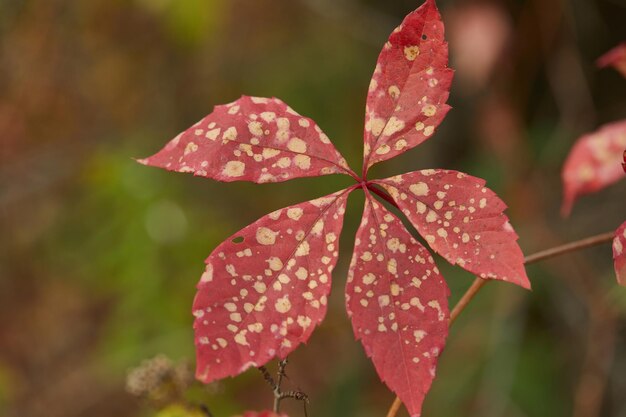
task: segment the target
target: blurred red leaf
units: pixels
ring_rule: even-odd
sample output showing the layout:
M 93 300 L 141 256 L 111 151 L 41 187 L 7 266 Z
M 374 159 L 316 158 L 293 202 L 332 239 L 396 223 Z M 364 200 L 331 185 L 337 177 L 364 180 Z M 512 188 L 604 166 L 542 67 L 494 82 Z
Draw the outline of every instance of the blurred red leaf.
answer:
M 259 183 L 280 182 L 295 178 L 341 173 L 348 174 L 352 173 L 345 160 L 313 120 L 301 116 L 279 99 L 243 96 L 230 104 L 215 106 L 213 112 L 169 142 L 162 150 L 150 157 L 138 161 L 143 164 L 167 169 L 171 171 L 186 172 L 220 181 L 228 182 L 245 180 Z
M 510 38 L 512 30 L 512 25 L 509 17 L 501 4 L 497 3 L 484 3 L 462 2 L 448 14 L 448 30 L 451 50 L 455 58 L 455 67 L 457 80 L 461 83 L 463 88 L 471 92 L 481 89 L 488 81 L 496 67 L 497 62 Z
M 275 357 L 284 358 L 300 344 L 307 341 L 316 325 L 324 318 L 331 285 L 331 273 L 337 261 L 339 239 L 349 190 L 344 190 L 331 195 L 278 210 L 263 217 L 236 233 L 216 248 L 206 261 L 207 268 L 200 281 L 193 306 L 197 361 L 196 378 L 206 383 L 227 376 L 239 374 L 251 366 L 261 366 Z
M 447 298 L 450 292 L 430 253 L 410 235 L 400 220 L 377 202 L 367 193 L 362 221 L 358 230 L 346 288 L 346 303 L 348 314 L 351 318 L 355 336 L 364 346 L 367 356 L 371 358 L 381 379 L 404 403 L 412 416 L 419 416 L 425 395 L 429 389 L 435 374 L 437 359 L 443 349 L 448 332 L 449 315 Z
M 600 190 L 624 177 L 622 163 L 623 151 L 626 146 L 626 120 L 605 125 L 595 132 L 584 135 L 578 139 L 572 148 L 565 162 L 562 172 L 562 179 L 564 191 L 562 210 L 562 215 L 569 215 L 575 200 L 578 196 Z
M 599 68 L 612 67 L 626 77 L 626 42 L 624 42 L 610 50 L 599 58 L 596 63 Z
M 441 170 L 422 170 L 375 181 L 386 189 L 399 207 L 431 247 L 449 262 L 460 266 L 484 279 L 494 279 L 510 282 L 530 289 L 530 284 L 525 272 L 523 255 L 516 241 L 518 237 L 511 226 L 504 212 L 506 206 L 493 191 L 485 187 L 485 181 L 457 171 Z
M 394 157 L 418 145 L 431 136 L 450 108 L 446 103 L 453 74 L 452 70 L 447 67 L 448 59 L 448 48 L 444 38 L 444 26 L 434 0 L 428 0 L 415 11 L 406 16 L 402 24 L 395 29 L 381 51 L 369 88 L 365 119 L 364 148 L 364 173 L 374 164 Z
M 618 283 L 621 285 L 626 286 L 626 221 L 616 231 L 615 236 L 613 242 L 613 250 L 614 266 Z

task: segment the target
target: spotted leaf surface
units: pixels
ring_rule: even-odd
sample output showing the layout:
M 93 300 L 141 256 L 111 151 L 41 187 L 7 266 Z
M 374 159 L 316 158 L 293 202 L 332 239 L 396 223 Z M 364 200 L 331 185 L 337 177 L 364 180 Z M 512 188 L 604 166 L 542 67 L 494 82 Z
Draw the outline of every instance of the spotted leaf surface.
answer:
M 197 360 L 196 377 L 204 382 L 238 374 L 251 366 L 260 366 L 275 357 L 284 358 L 302 342 L 306 342 L 314 328 L 324 318 L 331 280 L 331 273 L 337 261 L 339 239 L 349 190 L 344 190 L 331 195 L 274 211 L 241 230 L 216 248 L 206 261 L 207 267 L 200 281 L 193 307 Z
M 615 47 L 600 57 L 596 62 L 598 67 L 603 68 L 608 67 L 612 67 L 626 77 L 626 42 L 624 42 Z
M 382 49 L 369 87 L 366 110 L 364 140 L 364 168 L 366 169 L 378 162 L 392 158 L 420 144 L 432 135 L 450 108 L 446 103 L 453 74 L 447 66 L 448 60 L 448 46 L 444 39 L 444 26 L 434 0 L 427 0 L 420 8 L 406 16 L 402 24 L 395 29 Z
M 623 152 L 626 147 L 626 120 L 605 125 L 595 132 L 585 135 L 578 139 L 572 148 L 565 162 L 562 172 L 562 179 L 564 190 L 564 196 L 562 208 L 562 212 L 565 216 L 570 213 L 575 200 L 582 195 L 600 190 L 624 177 L 624 173 L 622 165 Z
M 626 286 L 626 221 L 616 231 L 615 236 L 613 242 L 613 251 L 614 265 L 617 278 L 619 284 L 625 286 Z
M 530 289 L 530 284 L 525 272 L 523 254 L 517 243 L 517 236 L 504 213 L 506 206 L 493 191 L 485 187 L 485 181 L 460 172 L 447 170 L 422 170 L 375 181 L 386 189 L 406 216 L 433 249 L 451 263 L 456 264 L 482 278 L 507 281 Z
M 361 340 L 367 355 L 371 358 L 380 377 L 398 396 L 404 403 L 412 416 L 419 416 L 424 398 L 434 378 L 437 359 L 444 346 L 448 331 L 449 313 L 447 299 L 450 291 L 438 270 L 430 253 L 409 234 L 401 221 L 368 195 L 361 223 L 358 230 L 346 288 L 346 304 L 356 338 Z
M 327 137 L 311 119 L 301 116 L 279 99 L 243 96 L 233 103 L 216 106 L 213 112 L 172 140 L 159 153 L 138 162 L 174 171 L 187 172 L 225 182 L 245 180 L 260 183 L 278 182 L 296 178 L 351 172 L 344 159 Z

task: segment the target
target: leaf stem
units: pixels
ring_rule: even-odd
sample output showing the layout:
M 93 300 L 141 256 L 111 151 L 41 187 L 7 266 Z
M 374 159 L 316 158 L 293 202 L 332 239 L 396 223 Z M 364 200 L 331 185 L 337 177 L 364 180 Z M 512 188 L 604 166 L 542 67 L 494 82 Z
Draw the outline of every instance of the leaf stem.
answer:
M 400 209 L 396 203 L 390 195 L 373 184 L 366 181 L 365 185 L 367 189 L 368 189 L 395 207 L 399 209 Z
M 524 262 L 526 265 L 572 252 L 610 242 L 613 240 L 614 232 L 606 232 L 551 248 L 526 256 Z M 481 289 L 488 281 L 480 278 L 476 278 L 468 289 L 454 307 L 450 315 L 450 325 L 451 325 Z M 386 417 L 395 417 L 402 403 L 400 399 L 396 397 L 389 410 Z M 382 194 L 376 194 L 388 201 Z M 374 189 L 367 186 L 375 193 Z
M 346 170 L 344 167 L 344 171 L 350 176 L 358 183 L 360 183 L 364 180 L 355 173 L 352 169 L 348 167 Z
M 395 417 L 400 408 L 402 404 L 402 401 L 396 396 L 388 412 L 386 417 Z

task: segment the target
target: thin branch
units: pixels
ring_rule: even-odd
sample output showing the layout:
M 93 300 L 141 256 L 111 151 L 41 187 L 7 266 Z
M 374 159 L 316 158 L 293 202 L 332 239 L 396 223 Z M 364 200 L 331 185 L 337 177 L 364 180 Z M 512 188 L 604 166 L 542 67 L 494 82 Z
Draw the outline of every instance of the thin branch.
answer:
M 526 265 L 579 250 L 611 242 L 614 237 L 614 232 L 607 232 L 544 250 L 525 257 L 524 262 Z M 451 325 L 481 289 L 488 281 L 477 277 L 455 306 L 450 315 L 450 325 Z M 400 399 L 396 397 L 389 410 L 386 417 L 395 417 L 402 403 Z
M 278 379 L 277 386 L 274 390 L 275 396 L 274 402 L 273 411 L 277 413 L 279 412 L 280 405 L 280 401 L 284 398 L 281 389 L 282 382 L 285 375 L 285 369 L 288 362 L 287 357 L 279 362 L 278 369 Z
M 400 408 L 402 404 L 402 401 L 396 396 L 388 412 L 386 417 L 395 417 Z
M 386 201 L 395 207 L 399 209 L 400 209 L 396 203 L 390 195 L 376 186 L 370 183 L 366 183 L 366 188 Z
M 277 375 L 277 380 L 274 379 L 265 366 L 258 367 L 258 369 L 262 374 L 265 380 L 271 388 L 274 396 L 273 411 L 278 414 L 281 400 L 288 398 L 292 398 L 303 402 L 305 417 L 307 417 L 307 409 L 306 404 L 310 402 L 307 394 L 299 390 L 286 391 L 282 391 L 281 386 L 284 379 L 288 379 L 285 370 L 289 360 L 286 358 L 279 361 Z
M 605 243 L 611 242 L 614 238 L 615 232 L 607 232 L 569 243 L 542 251 L 536 253 L 528 256 L 525 259 L 525 264 L 531 264 L 539 261 L 557 256 L 571 252 Z
M 265 366 L 261 366 L 257 368 L 262 374 L 265 380 L 270 386 L 274 392 L 279 388 L 275 382 L 271 375 Z
M 466 307 L 474 297 L 480 290 L 488 281 L 480 278 L 476 278 L 468 289 L 454 307 L 450 315 L 450 326 Z

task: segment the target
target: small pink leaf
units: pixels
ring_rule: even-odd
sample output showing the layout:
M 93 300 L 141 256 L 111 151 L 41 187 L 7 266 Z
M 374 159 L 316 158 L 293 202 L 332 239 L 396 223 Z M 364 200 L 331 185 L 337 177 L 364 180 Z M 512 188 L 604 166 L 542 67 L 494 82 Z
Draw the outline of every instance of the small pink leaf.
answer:
M 400 175 L 382 180 L 372 181 L 383 186 L 389 193 L 405 215 L 433 249 L 451 263 L 456 264 L 484 279 L 494 279 L 510 282 L 526 288 L 531 288 L 525 271 L 523 254 L 516 241 L 518 237 L 504 213 L 506 206 L 494 192 L 484 186 L 486 181 L 460 172 L 447 170 L 423 170 Z
M 452 70 L 447 67 L 448 59 L 448 46 L 444 39 L 444 26 L 434 0 L 428 0 L 415 11 L 406 16 L 403 22 L 391 35 L 381 51 L 370 85 L 367 100 L 364 140 L 364 171 L 376 163 L 396 156 L 418 145 L 431 136 L 450 108 L 446 103 L 453 74 Z
M 599 68 L 612 67 L 626 77 L 626 42 L 625 42 L 618 45 L 601 56 L 596 62 L 596 63 Z
M 617 278 L 618 283 L 621 285 L 626 286 L 626 221 L 616 231 L 615 236 L 613 242 L 613 250 L 614 266 Z
M 197 360 L 196 378 L 205 383 L 221 378 L 238 374 L 250 367 L 263 365 L 275 357 L 284 358 L 300 344 L 307 341 L 314 328 L 325 316 L 327 297 L 330 291 L 331 273 L 337 261 L 339 240 L 349 188 L 331 195 L 278 210 L 263 217 L 246 227 L 218 246 L 206 260 L 207 268 L 200 281 L 193 307 Z
M 400 220 L 367 194 L 362 221 L 357 233 L 346 289 L 346 304 L 356 338 L 361 340 L 367 355 L 371 358 L 380 377 L 387 385 L 404 403 L 412 416 L 419 416 L 424 398 L 430 387 L 435 374 L 437 359 L 444 346 L 448 331 L 449 314 L 447 298 L 449 291 L 429 252 L 410 235 Z
M 186 172 L 220 181 L 228 182 L 244 180 L 258 183 L 279 182 L 295 178 L 352 172 L 341 155 L 313 120 L 301 116 L 279 99 L 243 96 L 233 103 L 216 106 L 213 112 L 172 140 L 159 153 L 138 161 L 142 164 L 164 168 L 171 171 Z
M 595 132 L 584 135 L 578 139 L 572 148 L 565 162 L 562 172 L 562 178 L 564 190 L 564 196 L 562 208 L 563 215 L 568 215 L 577 197 L 581 195 L 598 191 L 624 177 L 624 173 L 621 164 L 623 156 L 623 152 L 626 147 L 626 120 L 604 125 Z

